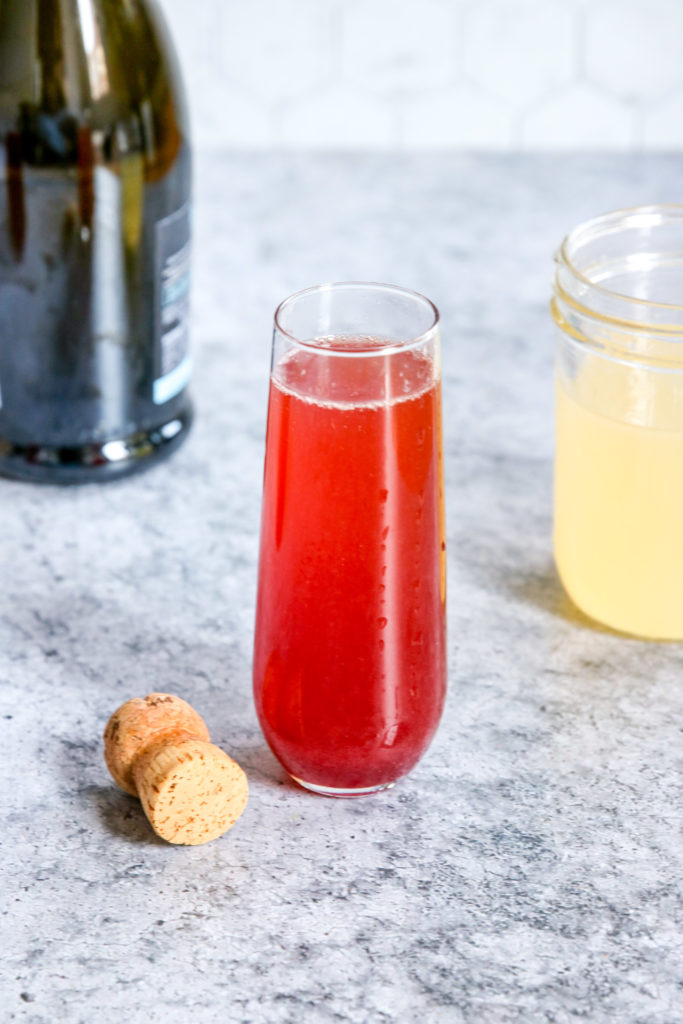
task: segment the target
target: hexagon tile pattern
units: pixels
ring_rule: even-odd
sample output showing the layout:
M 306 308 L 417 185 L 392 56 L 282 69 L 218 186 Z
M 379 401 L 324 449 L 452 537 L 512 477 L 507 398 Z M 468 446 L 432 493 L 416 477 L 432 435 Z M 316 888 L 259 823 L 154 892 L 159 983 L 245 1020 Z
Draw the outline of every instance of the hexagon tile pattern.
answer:
M 170 24 L 186 79 L 197 145 L 205 149 L 231 148 L 537 150 L 603 149 L 683 149 L 683 63 L 680 58 L 683 35 L 683 0 L 158 0 Z

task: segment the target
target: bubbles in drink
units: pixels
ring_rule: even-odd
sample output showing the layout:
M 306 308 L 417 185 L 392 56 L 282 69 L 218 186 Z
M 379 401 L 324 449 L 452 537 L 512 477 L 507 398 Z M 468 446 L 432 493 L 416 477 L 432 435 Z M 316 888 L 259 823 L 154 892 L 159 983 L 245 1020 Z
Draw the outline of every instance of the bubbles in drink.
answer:
M 384 407 L 420 397 L 434 384 L 438 372 L 433 359 L 423 351 L 397 348 L 396 344 L 381 338 L 360 336 L 325 336 L 302 344 L 288 351 L 273 367 L 273 381 L 278 388 L 305 401 L 332 408 Z

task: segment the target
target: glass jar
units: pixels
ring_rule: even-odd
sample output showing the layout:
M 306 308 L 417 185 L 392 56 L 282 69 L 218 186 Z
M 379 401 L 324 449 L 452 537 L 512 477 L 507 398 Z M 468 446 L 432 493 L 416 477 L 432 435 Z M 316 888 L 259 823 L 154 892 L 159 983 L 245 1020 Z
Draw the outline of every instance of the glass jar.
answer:
M 652 639 L 683 639 L 683 205 L 658 205 L 612 212 L 580 225 L 569 234 L 557 251 L 552 314 L 557 325 L 554 544 L 556 564 L 565 589 L 580 609 L 594 619 L 617 630 Z

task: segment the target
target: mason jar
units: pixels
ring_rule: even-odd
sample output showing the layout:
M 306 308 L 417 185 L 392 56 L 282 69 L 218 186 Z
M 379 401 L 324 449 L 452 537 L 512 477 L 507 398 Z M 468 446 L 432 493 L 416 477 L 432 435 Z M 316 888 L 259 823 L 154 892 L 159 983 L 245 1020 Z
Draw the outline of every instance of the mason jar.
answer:
M 683 205 L 656 205 L 613 212 L 583 223 L 570 232 L 558 250 L 551 308 L 557 328 L 556 365 L 556 443 L 554 497 L 554 552 L 559 575 L 571 599 L 586 615 L 616 630 L 653 639 L 683 639 Z

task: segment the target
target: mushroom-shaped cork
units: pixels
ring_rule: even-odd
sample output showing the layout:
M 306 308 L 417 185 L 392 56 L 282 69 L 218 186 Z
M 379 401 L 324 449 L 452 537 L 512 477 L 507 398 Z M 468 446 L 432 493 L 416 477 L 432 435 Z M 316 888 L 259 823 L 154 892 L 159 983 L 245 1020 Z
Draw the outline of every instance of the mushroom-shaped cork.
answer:
M 245 808 L 248 797 L 247 779 L 243 769 L 219 748 L 209 742 L 209 732 L 201 716 L 180 697 L 154 692 L 143 699 L 135 698 L 122 705 L 111 717 L 104 731 L 105 760 L 115 782 L 130 795 L 139 796 L 144 810 L 156 833 L 171 843 L 187 845 L 199 845 L 214 839 L 232 827 Z

